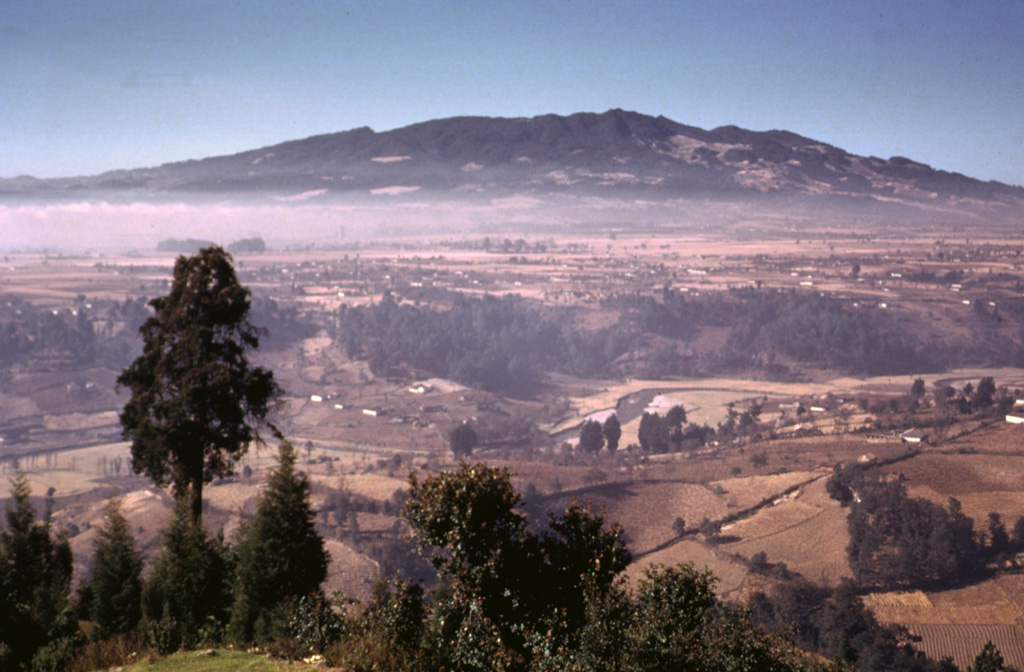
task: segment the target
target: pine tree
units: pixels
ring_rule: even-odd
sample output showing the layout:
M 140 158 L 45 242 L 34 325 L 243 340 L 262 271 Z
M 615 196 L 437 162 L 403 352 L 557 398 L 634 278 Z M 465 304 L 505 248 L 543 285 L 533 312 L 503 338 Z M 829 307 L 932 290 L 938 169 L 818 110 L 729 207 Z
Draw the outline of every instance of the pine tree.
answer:
M 605 439 L 601 424 L 594 420 L 587 420 L 582 426 L 579 439 L 579 445 L 580 449 L 588 453 L 598 453 L 604 446 Z
M 616 452 L 622 432 L 620 422 L 615 414 L 611 414 L 605 421 L 603 427 L 603 431 L 607 446 L 609 452 Z
M 36 513 L 30 499 L 31 491 L 26 475 L 18 474 L 11 482 L 11 497 L 6 506 L 6 528 L 0 536 L 0 621 L 0 661 L 5 669 L 27 664 L 38 650 L 50 643 L 73 638 L 76 624 L 71 616 L 69 599 L 72 570 L 72 554 L 66 536 L 61 533 L 54 536 L 52 528 L 52 489 L 48 495 L 46 508 L 41 523 L 35 520 Z
M 95 544 L 94 563 L 90 582 L 91 594 L 90 614 L 97 623 L 103 636 L 127 633 L 134 629 L 141 617 L 142 559 L 118 501 L 113 500 L 107 505 L 105 520 Z
M 195 521 L 187 504 L 181 501 L 176 508 L 173 520 L 163 535 L 163 550 L 151 569 L 142 591 L 143 629 L 153 646 L 163 653 L 172 652 L 181 646 L 196 643 L 199 639 L 201 628 L 216 628 L 226 622 L 230 601 L 229 568 L 222 539 L 209 537 L 201 523 Z
M 273 636 L 276 607 L 318 591 L 325 578 L 329 559 L 322 538 L 315 528 L 316 513 L 310 503 L 310 488 L 306 475 L 295 470 L 296 452 L 291 443 L 283 442 L 279 450 L 279 466 L 270 477 L 268 488 L 260 498 L 255 516 L 241 527 L 236 545 L 237 565 L 235 596 L 231 615 L 230 636 L 239 641 L 249 641 Z

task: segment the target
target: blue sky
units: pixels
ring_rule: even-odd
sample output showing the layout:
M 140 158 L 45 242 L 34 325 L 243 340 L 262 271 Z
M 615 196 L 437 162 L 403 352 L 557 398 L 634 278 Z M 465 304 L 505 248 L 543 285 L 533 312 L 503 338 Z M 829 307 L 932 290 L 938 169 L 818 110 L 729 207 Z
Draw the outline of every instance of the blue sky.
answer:
M 904 156 L 975 177 L 1024 185 L 1024 4 L 1014 1 L 933 0 L 802 2 L 584 2 L 577 0 L 435 1 L 329 1 L 3 0 L 0 13 L 0 177 L 28 174 L 44 177 L 85 174 L 237 152 L 288 140 L 364 126 L 380 131 L 430 119 L 463 115 L 522 116 L 624 108 L 706 128 L 732 124 L 756 130 L 786 129 L 865 155 Z

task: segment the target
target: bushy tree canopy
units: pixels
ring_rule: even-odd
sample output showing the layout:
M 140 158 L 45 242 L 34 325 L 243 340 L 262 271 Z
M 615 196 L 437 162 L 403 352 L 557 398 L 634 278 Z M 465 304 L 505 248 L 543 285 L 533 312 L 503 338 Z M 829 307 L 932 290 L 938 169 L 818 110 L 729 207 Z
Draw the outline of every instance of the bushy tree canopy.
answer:
M 202 513 L 202 484 L 214 476 L 226 476 L 255 437 L 257 424 L 265 420 L 279 390 L 269 370 L 251 365 L 247 356 L 259 346 L 258 330 L 249 322 L 250 292 L 237 281 L 230 256 L 216 245 L 202 250 L 195 256 L 177 258 L 170 293 L 149 302 L 155 313 L 140 329 L 144 344 L 143 354 L 120 374 L 117 383 L 132 393 L 120 416 L 124 438 L 131 441 L 132 467 L 136 473 L 144 473 L 160 485 L 172 484 L 177 498 L 189 494 L 192 517 L 198 521 Z

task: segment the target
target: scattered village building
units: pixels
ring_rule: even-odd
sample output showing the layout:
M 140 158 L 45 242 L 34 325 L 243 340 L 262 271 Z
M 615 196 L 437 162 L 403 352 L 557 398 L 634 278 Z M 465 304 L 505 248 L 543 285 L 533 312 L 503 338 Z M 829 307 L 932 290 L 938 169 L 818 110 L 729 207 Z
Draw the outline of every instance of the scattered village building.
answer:
M 916 428 L 912 428 L 901 433 L 900 436 L 902 440 L 908 443 L 921 443 L 926 437 L 925 433 L 920 429 Z

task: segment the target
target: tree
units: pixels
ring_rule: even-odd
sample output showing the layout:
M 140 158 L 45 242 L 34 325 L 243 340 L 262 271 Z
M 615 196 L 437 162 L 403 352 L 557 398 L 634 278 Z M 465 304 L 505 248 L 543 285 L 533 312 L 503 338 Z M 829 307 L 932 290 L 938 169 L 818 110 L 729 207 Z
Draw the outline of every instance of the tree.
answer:
M 604 446 L 605 439 L 601 424 L 595 420 L 586 420 L 583 425 L 580 432 L 579 445 L 580 449 L 588 453 L 598 453 Z
M 117 385 L 132 392 L 120 416 L 123 438 L 130 440 L 134 473 L 144 473 L 160 486 L 171 484 L 178 499 L 189 498 L 191 514 L 197 523 L 202 517 L 202 485 L 216 476 L 227 476 L 253 439 L 259 440 L 258 425 L 266 420 L 274 400 L 280 392 L 270 370 L 250 365 L 247 356 L 259 346 L 260 331 L 249 322 L 250 292 L 237 281 L 230 255 L 216 245 L 200 251 L 197 255 L 177 258 L 170 293 L 149 302 L 155 313 L 139 329 L 144 342 L 142 354 L 118 376 Z
M 972 665 L 968 668 L 968 672 L 1001 672 L 1004 668 L 1004 660 L 1000 651 L 991 641 L 987 641 L 980 652 L 976 656 Z
M 682 405 L 675 405 L 670 408 L 666 415 L 666 419 L 671 431 L 681 431 L 682 427 L 687 421 L 687 415 L 685 409 Z
M 201 629 L 212 627 L 219 630 L 226 621 L 231 602 L 229 581 L 230 571 L 222 538 L 212 538 L 208 536 L 201 522 L 194 520 L 185 502 L 180 502 L 175 510 L 173 519 L 163 536 L 163 549 L 149 573 L 142 591 L 143 625 L 150 644 L 163 653 L 173 652 L 183 645 L 193 644 L 199 640 Z
M 627 625 L 631 663 L 628 669 L 657 670 L 698 669 L 702 668 L 699 658 L 708 617 L 716 601 L 714 590 L 715 579 L 709 570 L 696 570 L 691 563 L 672 567 L 655 565 L 646 569 L 636 589 L 634 615 Z
M 670 432 L 667 422 L 656 413 L 652 414 L 645 411 L 642 416 L 638 430 L 638 438 L 641 448 L 647 453 L 662 453 L 667 452 L 670 440 Z
M 974 408 L 983 410 L 988 408 L 993 404 L 994 396 L 996 392 L 996 386 L 993 377 L 982 377 L 977 387 L 974 391 L 971 402 Z
M 317 593 L 326 576 L 329 559 L 323 540 L 315 525 L 316 514 L 310 502 L 310 487 L 306 475 L 295 471 L 296 451 L 287 441 L 279 447 L 278 467 L 269 478 L 268 488 L 260 497 L 254 517 L 241 526 L 235 548 L 237 556 L 236 582 L 230 627 L 231 638 L 240 641 L 268 638 L 273 635 L 275 608 L 312 593 Z
M 525 645 L 530 633 L 552 631 L 559 635 L 575 629 L 583 620 L 588 591 L 599 597 L 611 588 L 614 579 L 631 560 L 619 526 L 605 527 L 603 516 L 592 512 L 589 507 L 573 502 L 563 515 L 551 518 L 548 531 L 541 537 L 534 532 L 526 518 L 517 510 L 520 498 L 512 486 L 508 470 L 463 462 L 458 471 L 431 475 L 422 482 L 410 475 L 410 496 L 403 511 L 416 549 L 435 567 L 448 592 L 436 602 L 435 618 L 445 624 L 440 635 L 450 649 L 453 663 L 465 664 L 482 651 L 480 642 L 523 656 L 531 655 Z
M 911 386 L 910 395 L 917 400 L 924 396 L 926 389 L 924 380 L 921 378 L 916 378 Z
M 613 453 L 617 451 L 620 438 L 622 433 L 621 426 L 616 414 L 611 414 L 605 421 L 603 427 L 603 431 L 608 451 Z
M 472 453 L 478 443 L 478 437 L 474 428 L 467 420 L 452 430 L 449 440 L 450 448 L 456 459 L 468 458 Z
M 127 521 L 117 500 L 112 500 L 107 505 L 104 523 L 96 540 L 93 565 L 89 586 L 91 595 L 90 614 L 97 623 L 103 636 L 128 633 L 136 626 L 141 616 L 142 557 L 137 548 Z
M 20 473 L 11 480 L 11 495 L 6 506 L 6 527 L 0 535 L 0 627 L 0 666 L 6 669 L 28 664 L 39 650 L 72 641 L 77 628 L 69 603 L 70 585 L 72 573 L 72 556 L 69 543 L 63 534 L 52 535 L 52 488 L 48 494 L 46 507 L 41 521 L 35 521 L 36 512 L 30 500 L 31 491 L 27 477 Z

